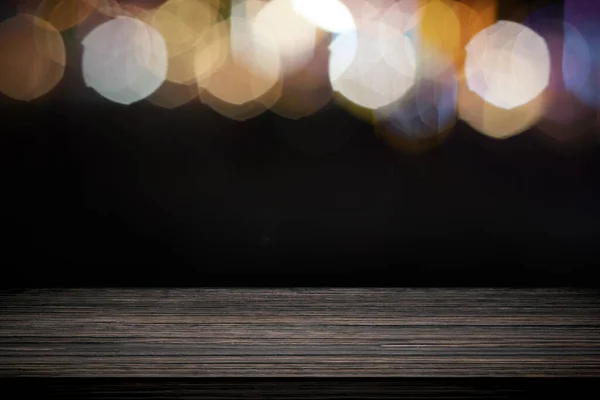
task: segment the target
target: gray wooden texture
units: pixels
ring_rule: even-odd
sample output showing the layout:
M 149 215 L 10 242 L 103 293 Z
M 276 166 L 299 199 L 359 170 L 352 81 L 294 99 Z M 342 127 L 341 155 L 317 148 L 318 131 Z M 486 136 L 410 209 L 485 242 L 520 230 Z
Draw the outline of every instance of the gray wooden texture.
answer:
M 397 377 L 600 377 L 600 294 L 597 290 L 579 289 L 356 289 L 85 289 L 0 291 L 0 376 L 11 377 Z

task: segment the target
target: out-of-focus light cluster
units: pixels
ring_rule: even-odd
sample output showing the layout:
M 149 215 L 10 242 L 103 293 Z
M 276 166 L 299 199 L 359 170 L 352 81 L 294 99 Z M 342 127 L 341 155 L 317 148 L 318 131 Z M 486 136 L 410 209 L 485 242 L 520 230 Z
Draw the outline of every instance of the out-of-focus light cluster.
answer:
M 584 0 L 564 0 L 564 19 L 548 18 L 544 9 L 534 10 L 520 22 L 497 19 L 497 0 L 62 0 L 13 0 L 18 15 L 0 22 L 0 91 L 13 99 L 29 101 L 46 95 L 61 81 L 67 65 L 65 35 L 79 39 L 82 46 L 81 69 L 86 86 L 108 100 L 126 105 L 144 101 L 169 110 L 196 101 L 234 120 L 247 120 L 268 110 L 295 120 L 315 113 L 334 99 L 342 108 L 374 124 L 376 131 L 395 146 L 420 149 L 443 140 L 459 118 L 486 136 L 505 139 L 537 125 L 550 136 L 562 136 L 583 117 L 600 109 L 600 29 L 595 21 L 600 15 L 600 5 Z

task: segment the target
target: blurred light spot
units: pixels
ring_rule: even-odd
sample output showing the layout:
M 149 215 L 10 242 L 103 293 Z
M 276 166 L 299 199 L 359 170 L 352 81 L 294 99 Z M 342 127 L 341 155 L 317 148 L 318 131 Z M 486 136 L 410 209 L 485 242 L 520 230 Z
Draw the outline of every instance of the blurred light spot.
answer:
M 545 101 L 544 96 L 539 96 L 528 103 L 516 108 L 506 109 L 494 106 L 469 89 L 466 83 L 463 81 L 458 84 L 458 111 L 459 117 L 476 130 L 487 136 L 498 139 L 505 139 L 523 132 L 530 128 L 539 121 L 544 113 L 544 109 Z
M 255 100 L 261 97 L 276 85 L 278 79 L 272 79 L 272 77 L 263 76 L 254 74 L 243 65 L 234 61 L 230 56 L 224 63 L 209 79 L 209 81 L 203 87 L 214 96 L 225 102 L 234 105 L 241 105 L 247 102 Z
M 269 91 L 278 82 L 280 75 L 280 64 L 278 54 L 275 48 L 266 46 L 264 41 L 254 31 L 245 29 L 232 29 L 229 36 L 222 39 L 225 46 L 225 56 L 219 68 L 213 72 L 212 76 L 208 78 L 206 84 L 199 79 L 199 85 L 203 87 L 216 97 L 227 103 L 239 105 L 257 99 Z M 233 48 L 228 45 L 234 41 L 245 50 L 243 59 L 236 59 L 233 53 Z M 222 22 L 223 26 L 229 26 L 228 22 Z
M 134 12 L 130 12 L 120 7 L 117 9 L 122 11 L 116 11 L 111 15 L 99 11 L 100 7 L 95 7 L 95 10 L 86 18 L 78 24 L 73 27 L 73 32 L 76 39 L 81 42 L 96 28 L 105 23 L 111 21 L 117 17 L 130 17 L 152 26 L 152 20 L 156 9 L 152 8 L 139 8 L 131 6 Z M 81 1 L 95 2 L 99 3 L 106 0 L 83 0 Z
M 587 86 L 592 70 L 592 51 L 585 39 L 575 27 L 569 24 L 565 23 L 564 32 L 563 59 L 563 77 L 566 88 L 567 88 L 585 99 L 591 97 L 586 92 L 585 86 Z
M 270 108 L 273 112 L 281 116 L 292 119 L 299 119 L 313 114 L 329 103 L 332 97 L 332 91 L 330 87 L 325 86 L 315 89 L 305 90 L 293 84 L 289 84 L 283 83 L 282 92 L 277 102 Z
M 306 19 L 319 28 L 332 33 L 340 33 L 355 30 L 356 26 L 353 16 L 349 9 L 339 0 L 292 0 L 294 11 Z
M 456 115 L 457 93 L 457 78 L 455 70 L 449 64 L 449 68 L 433 76 L 429 76 L 418 81 L 414 91 L 415 92 L 414 99 L 417 113 L 422 122 L 434 132 L 440 132 L 447 128 L 449 124 L 452 124 Z
M 587 107 L 572 93 L 566 87 L 564 83 L 563 65 L 563 51 L 565 35 L 572 27 L 561 18 L 563 10 L 561 5 L 557 4 L 551 6 L 538 9 L 529 15 L 525 21 L 526 24 L 536 30 L 545 39 L 550 51 L 551 59 L 551 68 L 550 83 L 544 94 L 546 102 L 544 114 L 536 126 L 535 133 L 545 140 L 545 143 L 561 151 L 570 151 L 577 147 L 583 145 L 583 139 L 593 126 L 593 120 L 591 110 Z
M 170 58 L 168 64 L 167 80 L 172 82 L 184 85 L 195 82 L 196 72 L 194 64 L 197 52 L 197 48 L 192 48 L 186 52 Z M 199 45 L 204 46 L 203 41 Z
M 231 29 L 228 20 L 218 24 L 215 28 L 217 33 L 211 47 L 198 52 L 196 59 L 197 79 L 201 100 L 214 110 L 232 119 L 243 120 L 260 114 L 277 101 L 280 91 L 279 57 L 276 51 L 265 53 L 253 51 L 253 46 L 260 46 L 260 40 L 252 31 L 236 29 Z M 243 59 L 235 59 L 230 43 L 234 39 L 231 35 L 235 36 L 239 44 L 245 40 L 248 45 L 243 47 L 246 51 Z M 215 58 L 218 62 L 218 67 L 214 69 L 212 62 Z M 257 66 L 264 61 L 263 68 Z M 259 56 L 264 57 L 261 61 Z
M 282 116 L 292 119 L 298 119 L 313 114 L 329 103 L 332 97 L 332 89 L 330 85 L 327 70 L 329 55 L 327 43 L 322 42 L 315 51 L 315 56 L 307 66 L 295 74 L 282 77 L 282 88 L 280 96 L 277 102 L 271 107 L 271 111 Z
M 312 59 L 317 39 L 317 31 L 316 26 L 295 12 L 293 6 L 293 0 L 272 0 L 265 5 L 251 21 L 253 33 L 264 38 L 270 37 L 276 47 L 279 54 L 282 60 L 284 72 L 288 73 L 292 73 L 303 67 Z
M 63 77 L 66 63 L 66 53 L 64 43 L 60 34 L 53 26 L 39 18 L 26 14 L 20 14 L 0 23 L 0 91 L 12 98 L 19 100 L 28 101 L 42 96 L 55 87 Z
M 117 17 L 95 28 L 83 41 L 84 48 L 83 57 L 83 73 L 86 84 L 91 87 L 104 97 L 114 102 L 128 104 L 144 99 L 158 89 L 165 80 L 168 66 L 168 60 L 166 44 L 160 33 L 150 26 L 139 20 L 127 17 Z
M 255 100 L 251 100 L 241 104 L 232 104 L 218 98 L 208 91 L 201 92 L 200 97 L 203 103 L 210 107 L 214 111 L 230 119 L 238 121 L 244 121 L 248 119 L 253 118 L 265 112 L 277 99 L 280 90 L 278 86 L 274 86 L 271 90 Z
M 450 3 L 440 0 L 429 0 L 423 7 L 419 9 L 419 31 L 420 45 L 441 54 L 445 57 L 454 59 L 458 57 L 461 45 L 460 41 L 461 37 L 461 28 L 459 20 Z
M 562 46 L 564 43 L 563 35 L 566 25 L 562 17 L 562 7 L 556 3 L 551 6 L 540 8 L 529 14 L 527 18 L 523 23 L 543 37 L 549 50 L 551 64 L 548 88 L 552 90 L 564 89 L 564 85 L 562 77 Z
M 146 11 L 150 11 L 155 9 L 164 3 L 173 0 L 80 0 L 93 6 L 98 12 L 110 17 L 115 17 L 124 16 L 140 18 Z
M 388 107 L 381 108 L 375 115 L 379 118 L 387 121 L 398 129 L 399 133 L 415 139 L 423 136 L 434 135 L 443 131 L 449 126 L 453 124 L 456 115 L 457 93 L 457 85 L 456 74 L 452 67 L 435 76 L 427 77 L 417 80 L 414 87 L 404 98 Z
M 496 22 L 497 10 L 496 0 L 472 0 L 469 2 L 452 2 L 452 8 L 460 23 L 460 33 L 459 46 L 456 50 L 454 60 L 459 78 L 463 76 L 463 69 L 466 57 L 466 47 L 473 37 L 479 32 L 488 27 Z
M 349 31 L 335 36 L 329 47 L 331 55 L 328 68 L 330 77 L 332 81 L 339 79 L 351 66 L 356 56 L 358 45 L 358 33 L 355 31 Z
M 594 127 L 594 114 L 593 110 L 587 107 L 573 94 L 567 91 L 562 90 L 546 91 L 547 104 L 543 115 L 536 125 L 536 131 L 541 135 L 543 139 L 547 139 L 547 143 L 561 150 L 570 150 L 583 144 L 582 140 L 587 136 Z
M 48 22 L 58 30 L 63 31 L 72 27 L 80 23 L 88 17 L 95 9 L 92 0 L 19 0 L 17 9 L 21 12 L 34 15 Z
M 190 51 L 198 43 L 209 28 L 217 22 L 218 16 L 218 10 L 209 3 L 201 2 L 194 0 L 170 0 L 157 9 L 153 14 L 151 24 L 163 37 L 167 46 L 169 59 Z
M 348 7 L 354 19 L 357 30 L 362 34 L 367 36 L 376 37 L 381 34 L 382 25 L 395 26 L 397 31 L 402 31 L 406 22 L 405 18 L 405 13 L 395 0 L 344 0 L 344 4 Z M 387 19 L 385 17 L 388 11 L 396 8 L 396 11 L 402 10 L 402 18 L 398 18 L 398 15 L 390 14 Z
M 416 28 L 421 23 L 421 14 L 419 10 L 422 5 L 420 0 L 403 0 L 385 7 L 377 21 L 378 36 L 384 38 L 389 35 L 395 36 L 398 34 L 404 34 L 409 31 Z
M 331 47 L 330 78 L 333 89 L 356 105 L 368 109 L 377 109 L 390 104 L 402 97 L 414 84 L 416 69 L 416 56 L 415 49 L 409 38 L 403 35 L 398 35 L 381 42 L 374 38 L 350 32 L 337 37 Z M 344 70 L 344 65 L 355 50 L 356 54 L 348 67 Z M 353 46 L 356 37 L 356 50 L 347 48 L 347 46 Z M 386 59 L 385 54 L 394 55 Z
M 265 3 L 261 1 L 251 0 L 237 4 L 232 12 L 232 16 L 229 20 L 229 24 L 227 30 L 228 48 L 228 52 L 235 62 L 243 66 L 248 69 L 250 73 L 268 77 L 276 81 L 282 73 L 282 60 L 280 56 L 279 47 L 277 42 L 272 35 L 265 30 L 256 28 L 253 23 L 255 17 L 254 13 L 259 13 L 262 9 Z
M 550 57 L 548 47 L 545 41 L 541 36 L 530 29 L 518 23 L 507 21 L 501 21 L 481 31 L 472 39 L 467 47 L 467 56 L 465 66 L 465 76 L 469 88 L 491 104 L 499 108 L 510 109 L 524 105 L 539 96 L 548 85 L 550 77 Z
M 600 27 L 598 23 L 598 17 L 600 10 L 600 4 L 591 1 L 565 0 L 564 11 L 564 17 L 567 27 L 564 33 L 565 40 L 563 52 L 563 67 L 564 81 L 567 88 L 586 104 L 591 107 L 600 108 L 600 53 L 599 49 L 600 43 Z
M 112 18 L 95 10 L 89 16 L 79 23 L 72 28 L 74 36 L 78 42 L 82 42 L 89 33 L 94 29 L 100 25 L 111 20 Z
M 215 25 L 208 30 L 203 37 L 202 43 L 196 46 L 194 53 L 194 77 L 200 87 L 202 87 L 209 81 L 211 76 L 225 63 L 229 55 L 229 24 L 222 22 Z
M 172 82 L 186 85 L 194 81 L 196 74 L 194 64 L 197 52 L 197 47 L 203 47 L 207 45 L 207 33 L 218 21 L 218 11 L 211 3 L 199 2 L 192 0 L 170 0 L 157 9 L 152 16 L 150 24 L 162 35 L 165 40 L 169 57 L 169 64 L 167 79 Z
M 402 150 L 409 150 L 418 151 L 430 148 L 433 144 L 439 144 L 451 127 L 453 127 L 456 119 L 457 95 L 457 76 L 452 64 L 446 63 L 448 67 L 435 75 L 427 76 L 419 78 L 412 89 L 405 97 L 389 106 L 375 112 L 377 130 L 394 146 Z
M 401 37 L 405 37 L 409 38 L 411 44 L 415 49 L 415 53 L 419 61 L 410 58 L 411 68 L 420 68 L 419 64 L 423 61 L 422 50 L 419 41 L 419 34 L 416 28 L 419 27 L 421 14 L 419 12 L 420 0 L 405 0 L 388 7 L 378 18 L 377 26 L 378 28 L 376 37 L 379 43 L 379 49 L 386 63 L 391 66 L 405 65 L 404 53 L 393 44 Z
M 173 109 L 184 105 L 198 98 L 198 90 L 195 83 L 185 85 L 174 83 L 166 80 L 156 91 L 149 96 L 146 100 L 151 103 L 162 108 L 169 109 Z
M 230 18 L 235 18 L 247 20 L 251 20 L 256 17 L 261 10 L 266 6 L 269 0 L 231 0 L 231 7 Z

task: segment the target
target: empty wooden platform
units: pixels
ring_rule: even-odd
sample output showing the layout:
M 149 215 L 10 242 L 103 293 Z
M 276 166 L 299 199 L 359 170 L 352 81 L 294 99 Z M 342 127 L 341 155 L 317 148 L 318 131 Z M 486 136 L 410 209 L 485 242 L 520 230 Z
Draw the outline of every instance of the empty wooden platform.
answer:
M 600 292 L 588 289 L 180 289 L 51 289 L 0 291 L 0 375 L 6 377 L 426 377 L 600 377 Z

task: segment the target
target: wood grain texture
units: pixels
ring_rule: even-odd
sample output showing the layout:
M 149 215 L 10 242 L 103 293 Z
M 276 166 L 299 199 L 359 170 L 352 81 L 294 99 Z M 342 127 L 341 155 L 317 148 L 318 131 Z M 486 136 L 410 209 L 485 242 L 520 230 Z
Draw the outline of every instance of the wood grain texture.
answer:
M 7 377 L 390 377 L 600 377 L 600 295 L 597 290 L 571 289 L 70 289 L 63 290 L 0 291 L 0 375 Z

